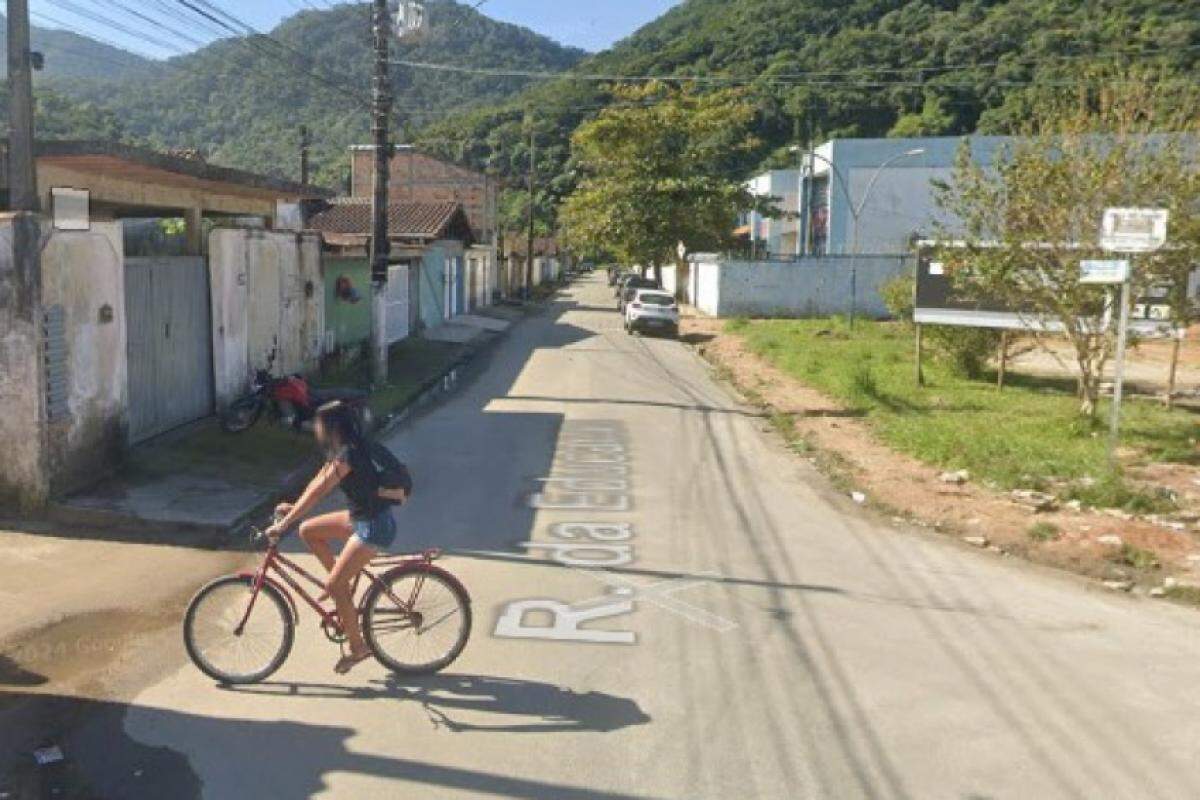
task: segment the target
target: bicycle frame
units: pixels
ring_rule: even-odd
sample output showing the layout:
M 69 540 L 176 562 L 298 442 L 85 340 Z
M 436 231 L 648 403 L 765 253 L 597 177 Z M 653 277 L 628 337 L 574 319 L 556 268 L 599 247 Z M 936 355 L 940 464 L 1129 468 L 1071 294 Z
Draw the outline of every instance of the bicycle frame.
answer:
M 255 573 L 242 573 L 242 577 L 253 578 L 251 596 L 245 612 L 234 632 L 240 635 L 253 610 L 256 601 L 264 583 L 270 583 L 286 597 L 292 608 L 294 620 L 298 621 L 298 608 L 291 592 L 297 593 L 320 618 L 322 627 L 328 626 L 337 633 L 344 633 L 336 609 L 326 610 L 304 587 L 296 576 L 324 591 L 325 584 L 294 561 L 280 553 L 276 542 L 268 546 L 264 560 Z M 361 579 L 365 576 L 374 585 L 378 585 L 403 613 L 410 616 L 424 582 L 425 569 L 418 569 L 416 580 L 407 603 L 394 595 L 378 575 L 365 568 L 354 578 L 351 587 L 351 598 L 357 595 Z M 369 562 L 368 567 L 391 567 L 384 575 L 389 575 L 397 569 L 414 566 L 429 567 L 441 554 L 440 550 L 433 549 L 414 555 L 387 557 Z M 364 593 L 357 606 L 358 615 L 363 615 L 367 593 Z M 272 574 L 282 579 L 282 585 Z

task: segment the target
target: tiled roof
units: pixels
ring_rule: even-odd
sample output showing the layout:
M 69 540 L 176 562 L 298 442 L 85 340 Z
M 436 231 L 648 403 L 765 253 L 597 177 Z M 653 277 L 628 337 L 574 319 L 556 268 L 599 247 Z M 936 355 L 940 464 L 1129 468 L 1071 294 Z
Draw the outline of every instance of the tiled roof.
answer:
M 446 237 L 452 230 L 456 215 L 463 213 L 460 205 L 453 202 L 437 203 L 394 203 L 389 206 L 389 236 L 395 238 L 432 240 Z M 335 200 L 329 208 L 314 215 L 306 226 L 321 233 L 340 237 L 351 236 L 369 236 L 372 223 L 372 203 L 350 198 Z

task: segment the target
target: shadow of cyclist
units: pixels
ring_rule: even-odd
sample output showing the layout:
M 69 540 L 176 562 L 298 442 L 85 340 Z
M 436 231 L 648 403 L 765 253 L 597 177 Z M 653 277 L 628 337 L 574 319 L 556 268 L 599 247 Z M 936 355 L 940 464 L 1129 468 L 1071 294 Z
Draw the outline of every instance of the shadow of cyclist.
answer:
M 543 682 L 486 676 L 444 674 L 410 679 L 394 676 L 375 682 L 373 687 L 350 687 L 327 684 L 273 682 L 247 687 L 220 687 L 231 692 L 275 695 L 282 697 L 324 698 L 354 700 L 411 700 L 421 704 L 435 725 L 452 732 L 488 732 L 541 733 L 567 731 L 582 732 L 612 732 L 626 727 L 648 723 L 651 719 L 634 700 L 597 691 L 576 691 L 571 688 Z M 478 714 L 496 715 L 496 721 L 479 722 Z

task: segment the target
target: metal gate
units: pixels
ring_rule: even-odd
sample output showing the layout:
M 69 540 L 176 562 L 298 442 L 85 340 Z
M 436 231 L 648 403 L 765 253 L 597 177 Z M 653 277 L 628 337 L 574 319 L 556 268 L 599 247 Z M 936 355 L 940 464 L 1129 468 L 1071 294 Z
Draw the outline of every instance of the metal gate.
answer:
M 387 343 L 392 344 L 407 338 L 410 332 L 409 267 L 405 265 L 394 265 L 389 267 L 388 281 L 386 289 L 386 311 Z
M 198 257 L 174 257 L 170 258 L 127 258 L 125 282 L 128 335 L 130 441 L 137 442 L 212 413 L 214 403 L 212 345 L 209 279 L 205 260 Z

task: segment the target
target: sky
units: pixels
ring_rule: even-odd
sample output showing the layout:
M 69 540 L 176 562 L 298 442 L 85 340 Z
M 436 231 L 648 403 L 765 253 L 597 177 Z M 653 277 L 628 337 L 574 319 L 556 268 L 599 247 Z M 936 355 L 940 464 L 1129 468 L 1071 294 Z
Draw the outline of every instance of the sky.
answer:
M 496 19 L 525 26 L 565 44 L 593 51 L 603 50 L 677 4 L 682 0 L 483 0 L 480 11 Z M 163 6 L 178 13 L 182 7 L 172 0 L 124 0 L 120 3 L 98 2 L 94 0 L 30 0 L 32 22 L 37 27 L 66 28 L 155 58 L 175 55 L 195 47 L 159 31 L 163 46 L 155 46 L 139 39 L 135 32 L 153 30 L 148 23 L 122 10 L 121 6 L 140 11 L 170 24 L 173 19 L 159 10 Z M 209 0 L 259 30 L 266 31 L 299 8 L 328 6 L 337 0 Z M 113 28 L 112 21 L 134 31 Z M 464 0 L 473 5 L 478 0 Z

